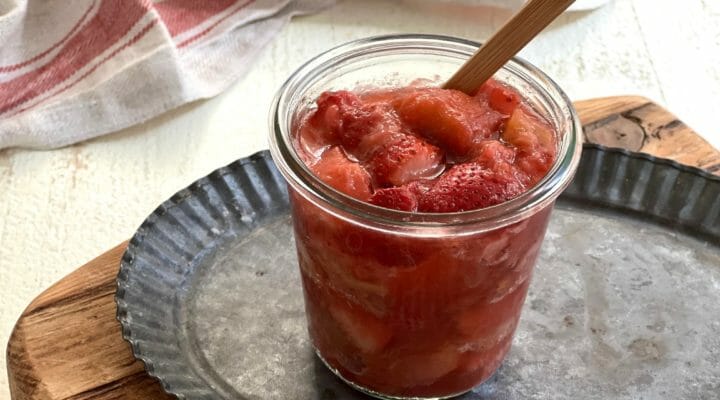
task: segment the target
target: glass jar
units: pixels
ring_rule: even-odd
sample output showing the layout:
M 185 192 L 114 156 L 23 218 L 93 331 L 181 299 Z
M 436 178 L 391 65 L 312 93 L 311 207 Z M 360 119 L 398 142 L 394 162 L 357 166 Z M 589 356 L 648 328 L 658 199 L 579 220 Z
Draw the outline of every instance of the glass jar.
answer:
M 544 179 L 527 192 L 505 203 L 479 210 L 442 214 L 406 212 L 380 208 L 344 195 L 322 182 L 305 166 L 293 146 L 294 130 L 320 93 L 330 90 L 408 86 L 419 78 L 442 82 L 476 51 L 480 44 L 455 38 L 430 35 L 400 35 L 361 39 L 325 52 L 299 68 L 280 89 L 271 109 L 271 153 L 288 185 L 310 337 L 318 355 L 335 374 L 357 389 L 380 398 L 440 398 L 458 395 L 485 381 L 494 373 L 509 350 L 554 202 L 571 180 L 579 160 L 581 145 L 581 126 L 569 99 L 549 77 L 523 60 L 514 59 L 496 74 L 496 79 L 516 89 L 535 110 L 553 125 L 559 137 L 556 161 Z

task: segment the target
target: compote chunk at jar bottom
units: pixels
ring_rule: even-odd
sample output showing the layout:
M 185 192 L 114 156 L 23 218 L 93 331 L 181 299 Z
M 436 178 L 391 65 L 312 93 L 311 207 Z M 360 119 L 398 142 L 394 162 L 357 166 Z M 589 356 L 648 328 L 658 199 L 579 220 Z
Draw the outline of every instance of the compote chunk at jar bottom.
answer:
M 291 190 L 295 233 L 311 340 L 325 362 L 349 382 L 368 391 L 394 397 L 437 397 L 463 393 L 492 376 L 509 349 L 552 207 L 548 207 L 519 222 L 489 231 L 455 236 L 427 237 L 380 231 L 333 216 Z M 458 91 L 427 87 L 325 92 L 316 101 L 317 107 L 303 112 L 291 139 L 301 159 L 320 180 L 343 194 L 378 206 L 407 212 L 448 213 L 475 210 L 503 203 L 529 190 L 545 176 L 557 157 L 557 136 L 554 128 L 527 105 L 515 90 L 491 79 L 473 97 Z

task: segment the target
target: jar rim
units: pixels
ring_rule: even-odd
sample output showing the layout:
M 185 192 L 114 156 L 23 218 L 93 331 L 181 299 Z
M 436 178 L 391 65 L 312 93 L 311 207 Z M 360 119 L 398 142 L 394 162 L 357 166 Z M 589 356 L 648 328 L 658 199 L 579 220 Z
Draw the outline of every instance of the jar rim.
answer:
M 502 69 L 519 75 L 538 89 L 564 120 L 568 130 L 562 137 L 555 162 L 543 178 L 532 187 L 518 196 L 496 205 L 480 209 L 447 213 L 410 212 L 384 208 L 361 201 L 334 189 L 315 176 L 300 158 L 291 140 L 292 111 L 287 108 L 288 100 L 303 82 L 312 80 L 333 66 L 369 52 L 388 51 L 408 47 L 426 50 L 450 51 L 454 53 L 470 56 L 480 47 L 481 43 L 449 36 L 426 34 L 401 34 L 368 37 L 352 41 L 330 49 L 312 58 L 291 74 L 278 91 L 272 103 L 270 113 L 270 148 L 273 159 L 290 186 L 308 200 L 341 218 L 352 221 L 361 218 L 362 222 L 383 230 L 444 228 L 475 226 L 473 231 L 495 229 L 523 220 L 552 203 L 569 184 L 578 165 L 582 144 L 582 127 L 571 101 L 558 85 L 542 71 L 520 57 L 515 57 Z

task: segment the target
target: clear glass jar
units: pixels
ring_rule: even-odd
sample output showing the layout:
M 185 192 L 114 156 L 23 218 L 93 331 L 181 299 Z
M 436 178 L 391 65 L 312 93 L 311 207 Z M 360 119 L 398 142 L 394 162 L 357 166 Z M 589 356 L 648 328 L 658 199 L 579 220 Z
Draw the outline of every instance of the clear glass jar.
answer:
M 310 336 L 319 356 L 333 372 L 358 390 L 380 398 L 441 398 L 459 395 L 491 377 L 509 350 L 554 201 L 571 180 L 579 160 L 581 145 L 581 126 L 569 99 L 549 77 L 523 60 L 515 59 L 495 75 L 496 79 L 515 88 L 535 110 L 554 126 L 559 136 L 556 161 L 545 178 L 527 192 L 505 203 L 479 210 L 440 214 L 403 212 L 376 207 L 340 193 L 319 180 L 300 159 L 292 143 L 293 131 L 320 93 L 329 90 L 407 86 L 420 77 L 442 82 L 476 51 L 480 44 L 456 38 L 426 35 L 400 35 L 363 39 L 329 50 L 300 67 L 281 88 L 271 108 L 271 154 L 289 185 L 296 244 L 304 291 Z

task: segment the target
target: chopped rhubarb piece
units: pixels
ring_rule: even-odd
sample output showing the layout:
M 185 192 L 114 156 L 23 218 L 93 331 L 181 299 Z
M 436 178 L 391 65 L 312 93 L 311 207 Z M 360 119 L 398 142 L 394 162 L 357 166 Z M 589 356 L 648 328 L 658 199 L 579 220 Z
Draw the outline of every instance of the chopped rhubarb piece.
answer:
M 324 152 L 322 157 L 316 164 L 311 167 L 312 171 L 323 181 L 335 189 L 355 198 L 362 200 L 368 200 L 371 195 L 371 186 L 370 177 L 366 170 L 359 164 L 348 159 L 339 147 L 332 147 Z

